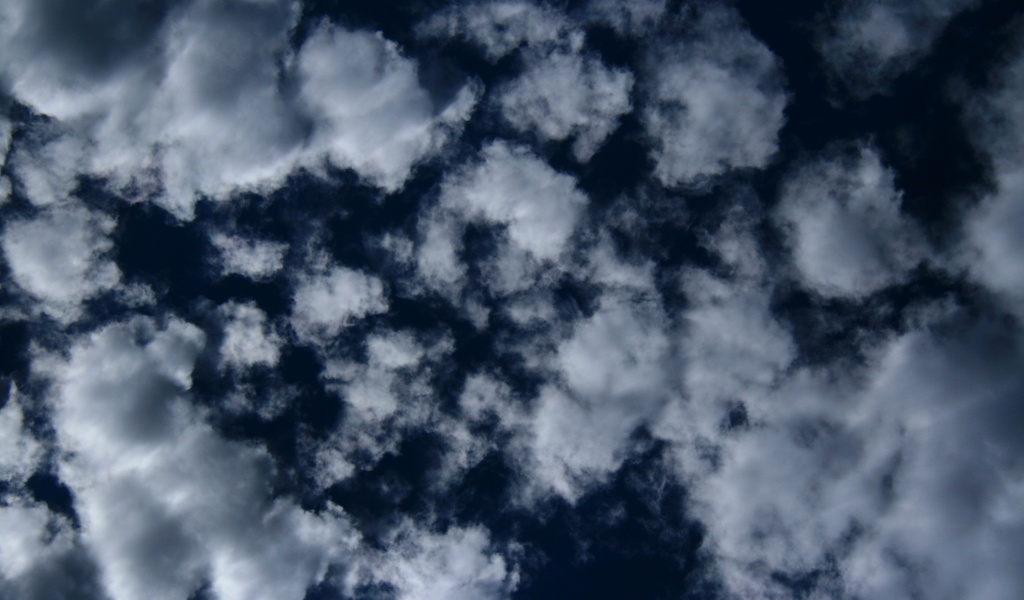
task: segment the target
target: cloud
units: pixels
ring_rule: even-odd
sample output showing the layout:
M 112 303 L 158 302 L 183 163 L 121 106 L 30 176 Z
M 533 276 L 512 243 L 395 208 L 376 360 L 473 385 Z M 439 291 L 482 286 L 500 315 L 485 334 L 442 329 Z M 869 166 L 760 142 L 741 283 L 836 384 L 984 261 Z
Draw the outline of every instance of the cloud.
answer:
M 695 18 L 685 23 L 683 32 L 650 47 L 645 74 L 643 124 L 652 142 L 656 177 L 665 186 L 686 186 L 701 185 L 711 178 L 739 168 L 761 168 L 767 165 L 778 149 L 778 134 L 784 123 L 784 110 L 787 102 L 778 61 L 769 49 L 747 31 L 738 14 L 732 10 L 708 5 L 702 8 Z
M 676 317 L 678 322 L 676 368 L 682 390 L 680 397 L 666 406 L 652 425 L 652 432 L 659 438 L 670 441 L 684 480 L 691 482 L 719 468 L 722 448 L 730 440 L 723 428 L 735 417 L 742 415 L 751 423 L 760 419 L 760 411 L 771 409 L 764 399 L 782 381 L 791 365 L 798 357 L 796 344 L 785 324 L 778 321 L 771 309 L 774 276 L 755 235 L 761 221 L 758 213 L 740 201 L 729 209 L 720 225 L 703 237 L 702 245 L 717 257 L 720 267 L 715 273 L 692 267 L 682 268 L 677 281 L 686 297 L 685 307 Z
M 534 134 L 544 141 L 556 141 L 573 137 L 573 154 L 581 162 L 587 162 L 617 125 L 618 119 L 631 109 L 630 94 L 633 83 L 633 75 L 622 69 L 611 69 L 604 66 L 599 59 L 574 52 L 557 51 L 552 53 L 534 53 L 529 55 L 525 72 L 504 86 L 497 101 L 505 119 L 521 132 Z
M 260 365 L 273 368 L 280 358 L 280 348 L 283 343 L 282 338 L 267 326 L 265 313 L 252 302 L 244 303 L 230 302 L 219 307 L 218 311 L 225 320 L 224 329 L 224 338 L 219 349 L 221 366 L 241 370 Z
M 8 156 L 8 166 L 15 176 L 19 189 L 34 206 L 47 206 L 67 203 L 77 185 L 77 173 L 83 169 L 89 147 L 82 140 L 62 132 L 57 128 L 51 126 L 52 131 L 33 130 L 25 140 L 19 142 Z
M 233 236 L 221 233 L 211 234 L 211 242 L 218 252 L 221 275 L 237 274 L 256 280 L 271 277 L 282 269 L 288 248 L 288 244 L 268 241 L 249 239 L 239 236 Z
M 821 52 L 830 66 L 847 85 L 852 95 L 862 97 L 883 90 L 890 81 L 908 70 L 919 60 L 925 56 L 948 22 L 960 12 L 976 4 L 977 0 L 928 0 L 924 2 L 907 3 L 890 0 L 848 1 L 843 2 L 820 41 Z
M 416 259 L 417 272 L 424 287 L 453 298 L 465 285 L 466 265 L 462 263 L 463 238 L 467 224 L 475 223 L 499 228 L 494 256 L 480 257 L 484 273 L 482 282 L 494 292 L 505 295 L 517 292 L 536 284 L 545 272 L 556 268 L 583 214 L 588 201 L 572 176 L 556 171 L 526 148 L 498 141 L 487 144 L 481 151 L 479 158 L 446 177 L 442 184 L 438 204 L 421 216 Z M 475 319 L 485 324 L 486 318 Z
M 630 1 L 616 0 L 593 0 L 585 5 L 582 16 L 589 21 L 604 24 L 613 28 L 620 34 L 637 36 L 657 27 L 666 17 L 668 9 L 668 0 L 634 0 Z
M 419 85 L 416 63 L 401 56 L 395 44 L 367 32 L 350 32 L 326 25 L 320 27 L 304 44 L 298 58 L 301 101 L 309 108 L 316 127 L 312 144 L 335 164 L 352 168 L 375 183 L 389 190 L 400 188 L 418 160 L 435 152 L 469 115 L 475 104 L 477 91 L 473 85 L 463 86 L 452 103 L 435 116 L 435 108 L 429 94 Z
M 344 267 L 334 267 L 324 272 L 304 276 L 299 280 L 294 293 L 291 320 L 292 327 L 303 339 L 326 339 L 336 335 L 353 320 L 388 311 L 389 306 L 383 283 L 379 278 Z
M 27 430 L 24 421 L 24 416 L 16 386 L 12 385 L 11 390 L 4 406 L 0 408 L 0 480 L 7 482 L 24 482 L 34 471 L 42 456 L 43 448 Z
M 726 445 L 720 468 L 694 488 L 698 513 L 708 528 L 710 549 L 718 558 L 727 585 L 735 594 L 762 597 L 789 597 L 776 575 L 799 577 L 820 573 L 810 579 L 809 587 L 822 596 L 965 598 L 1014 598 L 1024 589 L 1024 582 L 1015 566 L 1023 554 L 1024 519 L 1005 508 L 1019 502 L 1024 485 L 1018 424 L 1020 340 L 988 321 L 974 322 L 959 316 L 941 325 L 896 336 L 881 346 L 862 374 L 801 372 L 766 398 L 755 426 Z
M 307 514 L 288 499 L 269 496 L 272 465 L 265 451 L 224 441 L 200 417 L 187 400 L 192 365 L 204 344 L 204 335 L 192 325 L 173 319 L 162 326 L 141 318 L 106 327 L 75 342 L 66 359 L 39 357 L 34 369 L 53 378 L 53 420 L 62 454 L 58 473 L 74 494 L 83 541 L 97 561 L 106 593 L 113 600 L 140 598 L 187 598 L 205 584 L 220 599 L 303 598 L 307 587 L 323 579 L 328 565 L 344 558 L 356 541 L 342 513 Z
M 397 452 L 404 436 L 411 431 L 436 432 L 443 417 L 439 414 L 432 378 L 442 361 L 449 360 L 454 342 L 446 335 L 434 339 L 421 339 L 408 331 L 377 331 L 365 339 L 366 359 L 360 360 L 332 357 L 327 359 L 322 376 L 325 389 L 338 395 L 346 404 L 346 417 L 327 441 L 315 450 L 314 462 L 317 466 L 316 480 L 325 488 L 354 474 L 357 470 L 371 467 L 387 454 Z
M 57 119 L 69 139 L 52 151 L 83 144 L 90 150 L 78 162 L 56 161 L 67 176 L 80 171 L 101 176 L 120 194 L 153 199 L 181 218 L 190 219 L 198 196 L 221 198 L 240 190 L 263 191 L 279 186 L 287 175 L 300 168 L 322 173 L 326 159 L 341 168 L 352 168 L 370 182 L 391 191 L 401 186 L 415 163 L 438 149 L 474 106 L 475 87 L 464 87 L 449 106 L 436 106 L 418 83 L 416 65 L 380 36 L 321 25 L 297 52 L 289 48 L 289 36 L 299 16 L 298 3 L 255 0 L 197 1 L 172 6 L 157 2 L 140 8 L 132 2 L 112 1 L 93 11 L 63 0 L 60 9 L 39 10 L 37 3 L 21 0 L 4 4 L 0 43 L 5 58 L 0 66 L 14 96 L 37 112 Z M 22 165 L 31 189 L 48 172 Z M 90 37 L 80 35 L 81 23 L 92 23 Z M 36 195 L 42 197 L 64 190 L 52 187 Z
M 962 261 L 974 279 L 982 283 L 1002 298 L 1006 308 L 1024 320 L 1024 263 L 1020 260 L 1024 247 L 1020 233 L 1024 230 L 1024 209 L 1020 200 L 1024 192 L 1024 170 L 1021 166 L 1024 155 L 1024 145 L 1020 141 L 1024 131 L 1024 113 L 1017 98 L 1024 90 L 1024 54 L 1019 53 L 998 75 L 999 83 L 984 96 L 970 102 L 968 112 L 977 144 L 990 156 L 998 189 L 967 213 L 964 228 L 966 233 Z
M 901 213 L 902 193 L 895 188 L 893 172 L 885 167 L 874 149 L 862 146 L 855 157 L 822 158 L 793 173 L 784 184 L 776 214 L 776 222 L 788 235 L 794 263 L 802 281 L 808 288 L 824 296 L 857 299 L 903 281 L 911 269 L 924 259 L 927 250 L 923 235 L 916 223 Z
M 653 302 L 616 295 L 606 295 L 594 315 L 577 325 L 569 338 L 560 343 L 550 361 L 563 385 L 549 384 L 542 389 L 525 433 L 528 456 L 521 458 L 536 478 L 527 485 L 540 485 L 542 489 L 526 491 L 543 494 L 546 488 L 572 502 L 616 470 L 628 455 L 628 440 L 635 430 L 657 414 L 674 393 L 669 371 L 671 363 L 671 342 L 666 334 L 664 317 Z
M 539 46 L 554 43 L 565 37 L 570 29 L 570 24 L 562 14 L 530 2 L 518 0 L 492 0 L 461 5 L 443 10 L 424 21 L 418 28 L 419 36 L 427 38 L 458 38 L 465 39 L 481 47 L 491 61 L 496 61 L 522 46 Z
M 12 125 L 6 115 L 0 115 L 0 169 L 4 168 L 7 162 L 13 130 Z M 10 179 L 5 175 L 0 175 L 0 205 L 5 204 L 9 199 L 12 189 L 12 185 Z
M 388 545 L 390 550 L 372 567 L 372 578 L 391 584 L 396 589 L 398 600 L 418 600 L 432 598 L 451 600 L 495 600 L 509 597 L 518 586 L 519 570 L 492 546 L 488 531 L 481 527 L 452 527 L 443 533 L 435 533 L 406 523 L 391 534 Z
M 83 302 L 105 291 L 115 288 L 120 282 L 120 271 L 108 255 L 114 246 L 110 236 L 116 224 L 112 218 L 77 205 L 68 205 L 46 209 L 33 218 L 11 220 L 4 229 L 0 243 L 15 283 L 38 300 L 40 310 L 65 325 L 81 317 Z

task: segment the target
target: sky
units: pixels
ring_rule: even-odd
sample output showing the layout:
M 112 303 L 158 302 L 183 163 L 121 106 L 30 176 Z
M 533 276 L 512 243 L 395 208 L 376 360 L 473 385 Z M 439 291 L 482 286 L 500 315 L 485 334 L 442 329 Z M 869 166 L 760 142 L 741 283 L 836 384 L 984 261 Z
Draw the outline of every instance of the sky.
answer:
M 1016 600 L 1024 595 L 1024 110 L 1024 10 L 1010 0 L 421 0 L 0 0 L 0 598 L 14 600 L 238 600 L 855 599 Z

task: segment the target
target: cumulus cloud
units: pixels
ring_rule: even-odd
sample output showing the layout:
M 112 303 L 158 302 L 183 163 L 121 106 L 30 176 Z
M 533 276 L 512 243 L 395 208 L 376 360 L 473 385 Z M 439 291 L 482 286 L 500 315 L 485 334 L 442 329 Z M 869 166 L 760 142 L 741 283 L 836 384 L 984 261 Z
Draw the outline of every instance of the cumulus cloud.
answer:
M 900 213 L 902 194 L 895 187 L 893 172 L 885 167 L 874 150 L 862 146 L 856 156 L 819 160 L 799 170 L 785 182 L 776 214 L 777 222 L 788 235 L 794 263 L 804 284 L 813 291 L 829 297 L 861 298 L 905 279 L 909 271 L 924 259 L 926 251 L 923 235 L 914 221 Z
M 316 127 L 312 144 L 336 164 L 352 168 L 365 177 L 389 190 L 398 189 L 409 175 L 413 165 L 421 158 L 434 152 L 446 141 L 448 134 L 467 118 L 476 101 L 476 88 L 470 85 L 462 88 L 453 102 L 435 117 L 433 102 L 418 80 L 416 63 L 401 56 L 395 44 L 371 33 L 346 31 L 330 26 L 322 26 L 306 42 L 298 58 L 298 68 L 302 102 L 308 106 Z
M 310 514 L 286 499 L 272 499 L 267 490 L 273 467 L 265 451 L 223 441 L 186 401 L 193 364 L 205 341 L 201 330 L 175 319 L 162 326 L 142 318 L 108 326 L 78 341 L 65 359 L 40 357 L 35 368 L 53 378 L 54 425 L 63 455 L 59 467 L 60 476 L 74 492 L 83 541 L 97 560 L 105 593 L 113 600 L 142 598 L 188 598 L 204 585 L 222 599 L 303 598 L 308 587 L 324 577 L 328 564 L 343 559 L 355 540 L 342 513 Z
M 84 301 L 118 285 L 121 272 L 107 254 L 114 248 L 109 236 L 116 225 L 112 218 L 77 205 L 67 205 L 44 210 L 34 217 L 11 220 L 4 229 L 0 243 L 15 283 L 37 300 L 41 311 L 63 323 L 70 323 L 81 316 Z
M 733 411 L 742 410 L 749 420 L 757 420 L 765 395 L 778 384 L 797 355 L 795 343 L 786 327 L 771 312 L 772 276 L 753 233 L 758 223 L 757 217 L 740 207 L 734 207 L 723 224 L 703 242 L 721 261 L 725 272 L 716 274 L 693 268 L 684 269 L 680 274 L 680 285 L 687 298 L 687 308 L 679 315 L 678 358 L 684 397 L 666 406 L 653 428 L 656 434 L 675 443 L 676 453 L 689 477 L 715 469 L 723 438 L 722 429 Z
M 9 169 L 14 173 L 20 189 L 31 203 L 37 206 L 45 206 L 67 203 L 77 184 L 77 173 L 83 169 L 88 148 L 82 140 L 58 131 L 47 131 L 33 131 L 32 135 L 18 145 L 8 158 Z
M 298 282 L 294 294 L 291 321 L 292 326 L 299 335 L 308 339 L 325 339 L 335 336 L 352 321 L 370 315 L 386 312 L 389 306 L 383 283 L 379 278 L 349 268 L 337 266 L 324 272 L 305 276 Z
M 0 480 L 8 482 L 22 482 L 30 476 L 42 457 L 42 447 L 26 429 L 24 421 L 24 416 L 16 386 L 12 386 L 5 404 L 0 410 Z
M 225 320 L 224 329 L 224 338 L 219 349 L 221 366 L 239 370 L 261 365 L 268 367 L 275 367 L 280 357 L 280 348 L 283 343 L 282 337 L 268 327 L 266 314 L 253 303 L 241 303 L 231 302 L 219 307 L 218 311 Z
M 1004 509 L 1020 501 L 1023 477 L 1020 439 L 1014 432 L 1020 421 L 1019 341 L 993 324 L 960 319 L 939 327 L 896 336 L 880 348 L 860 378 L 852 374 L 802 372 L 765 399 L 757 427 L 726 445 L 721 468 L 695 489 L 697 502 L 729 587 L 739 596 L 788 597 L 788 592 L 774 575 L 797 577 L 820 573 L 809 585 L 818 595 L 862 597 L 1013 598 L 1024 588 L 1016 563 L 1024 551 L 1020 542 L 1024 520 Z
M 950 19 L 962 11 L 978 3 L 977 0 L 930 0 L 910 3 L 887 0 L 855 1 L 844 1 L 820 41 L 822 54 L 836 73 L 847 85 L 852 95 L 862 97 L 881 90 L 894 78 L 905 72 L 927 53 Z
M 288 245 L 283 243 L 252 239 L 220 233 L 216 233 L 211 236 L 211 242 L 219 253 L 220 270 L 223 275 L 237 274 L 246 277 L 257 280 L 273 276 L 283 268 L 284 258 L 288 249 Z
M 760 168 L 766 166 L 777 150 L 779 132 L 783 125 L 787 97 L 783 88 L 778 60 L 767 47 L 751 35 L 736 12 L 730 9 L 709 5 L 702 8 L 696 17 L 685 24 L 683 34 L 674 34 L 675 43 L 651 45 L 647 62 L 647 87 L 644 98 L 643 124 L 652 141 L 656 177 L 666 186 L 689 186 L 702 184 L 710 178 L 738 168 Z
M 532 133 L 545 141 L 573 138 L 573 151 L 578 161 L 585 162 L 589 160 L 615 128 L 619 117 L 631 109 L 630 94 L 634 78 L 627 70 L 606 68 L 599 59 L 570 52 L 557 51 L 549 54 L 531 56 L 524 73 L 504 86 L 498 101 L 505 118 L 519 131 Z
M 563 386 L 548 385 L 541 392 L 527 430 L 527 462 L 541 488 L 533 493 L 550 490 L 572 501 L 618 468 L 628 455 L 628 441 L 632 433 L 657 413 L 674 394 L 670 376 L 671 344 L 666 334 L 664 316 L 652 302 L 609 294 L 592 317 L 578 324 L 570 337 L 558 345 L 553 361 Z
M 519 575 L 517 567 L 493 547 L 488 531 L 480 527 L 452 527 L 442 534 L 418 528 L 407 522 L 393 532 L 389 540 L 390 551 L 371 567 L 372 577 L 378 581 L 386 582 L 395 588 L 399 600 L 417 600 L 431 598 L 442 598 L 446 600 L 496 600 L 509 597 L 519 584 Z
M 428 287 L 439 291 L 455 289 L 460 285 L 465 268 L 459 257 L 465 223 L 477 223 L 500 227 L 506 242 L 499 248 L 496 259 L 489 267 L 488 284 L 496 291 L 506 294 L 529 287 L 544 267 L 557 262 L 582 217 L 588 199 L 577 187 L 574 177 L 557 171 L 526 149 L 499 141 L 484 146 L 478 159 L 447 178 L 443 183 L 438 206 L 421 221 L 421 243 L 418 250 L 417 263 L 419 273 Z
M 326 443 L 316 450 L 317 480 L 325 487 L 350 477 L 356 470 L 373 466 L 386 454 L 395 452 L 406 433 L 411 431 L 436 430 L 439 420 L 435 390 L 431 384 L 431 378 L 439 361 L 447 359 L 452 349 L 452 341 L 446 335 L 434 340 L 420 340 L 409 331 L 376 332 L 365 340 L 366 360 L 328 359 L 322 376 L 327 390 L 337 394 L 344 400 L 347 408 L 346 417 Z
M 57 160 L 62 173 L 44 171 L 47 167 L 21 167 L 40 198 L 63 190 L 53 186 L 79 171 L 101 175 L 122 194 L 154 198 L 181 218 L 191 218 L 197 196 L 222 197 L 238 190 L 262 190 L 279 185 L 288 174 L 302 166 L 320 172 L 325 161 L 354 170 L 369 181 L 392 191 L 403 184 L 415 162 L 436 151 L 475 103 L 474 87 L 465 87 L 449 106 L 436 106 L 418 83 L 416 65 L 380 36 L 321 25 L 296 53 L 289 48 L 289 35 L 299 16 L 298 3 L 252 0 L 200 1 L 171 6 L 155 4 L 142 8 L 131 2 L 109 2 L 94 10 L 73 2 L 62 2 L 60 8 L 40 9 L 38 3 L 21 0 L 4 4 L 0 40 L 4 58 L 0 66 L 15 97 L 38 112 L 59 120 L 69 138 L 49 151 L 65 153 L 85 143 L 90 151 L 77 162 Z M 80 23 L 92 23 L 90 37 L 80 34 Z
M 439 12 L 422 23 L 418 30 L 421 36 L 429 38 L 462 38 L 480 46 L 490 60 L 495 61 L 524 45 L 529 46 L 539 46 L 557 42 L 570 31 L 570 24 L 563 14 L 525 0 L 492 0 L 455 6 Z

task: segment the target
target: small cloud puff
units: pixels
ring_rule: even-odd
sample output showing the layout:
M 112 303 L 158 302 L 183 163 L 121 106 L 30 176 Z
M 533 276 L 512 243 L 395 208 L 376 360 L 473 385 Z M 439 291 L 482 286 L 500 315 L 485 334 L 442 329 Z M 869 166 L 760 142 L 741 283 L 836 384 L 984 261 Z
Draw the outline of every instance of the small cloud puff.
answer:
M 765 167 L 777 150 L 779 132 L 783 126 L 787 96 L 783 88 L 779 62 L 769 49 L 749 32 L 735 10 L 707 5 L 690 21 L 684 23 L 684 34 L 673 33 L 674 41 L 651 46 L 648 55 L 643 117 L 644 126 L 654 146 L 655 175 L 665 186 L 698 186 L 733 169 Z
M 903 281 L 911 269 L 923 260 L 927 249 L 923 235 L 916 223 L 901 213 L 900 206 L 902 195 L 895 187 L 893 172 L 885 167 L 874 150 L 863 146 L 856 156 L 818 160 L 795 173 L 785 182 L 775 218 L 788 236 L 794 263 L 801 279 L 808 288 L 824 296 L 857 299 Z
M 303 276 L 299 281 L 294 293 L 291 320 L 292 327 L 302 339 L 325 340 L 335 336 L 352 321 L 370 315 L 386 312 L 389 306 L 383 282 L 377 277 L 344 267 L 336 266 L 324 272 Z
M 121 272 L 109 256 L 114 246 L 110 236 L 115 226 L 115 220 L 105 215 L 74 204 L 50 207 L 31 218 L 13 219 L 4 228 L 0 242 L 14 282 L 38 301 L 40 311 L 67 325 L 82 316 L 83 302 L 117 286 L 120 282 Z

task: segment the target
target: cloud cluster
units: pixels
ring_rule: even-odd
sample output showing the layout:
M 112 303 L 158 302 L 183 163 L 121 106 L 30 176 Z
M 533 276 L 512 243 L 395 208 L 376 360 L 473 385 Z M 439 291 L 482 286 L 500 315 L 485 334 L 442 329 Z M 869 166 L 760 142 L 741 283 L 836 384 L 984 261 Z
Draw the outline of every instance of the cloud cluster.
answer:
M 61 172 L 32 172 L 25 175 L 30 193 L 68 192 L 67 177 L 79 172 L 102 176 L 121 194 L 154 198 L 181 218 L 191 218 L 198 197 L 222 197 L 239 190 L 265 190 L 278 186 L 288 174 L 302 167 L 321 173 L 326 163 L 354 170 L 370 182 L 392 191 L 402 185 L 415 163 L 438 149 L 450 131 L 466 118 L 476 99 L 473 86 L 463 87 L 449 106 L 437 106 L 418 82 L 416 63 L 400 55 L 394 44 L 374 34 L 322 25 L 294 52 L 289 38 L 299 16 L 298 3 L 257 0 L 199 1 L 173 5 L 161 3 L 107 2 L 98 11 L 70 1 L 43 10 L 36 2 L 5 2 L 0 37 L 4 58 L 1 68 L 12 95 L 36 111 L 60 121 L 67 139 L 54 142 Z M 95 37 L 82 34 L 81 23 L 94 23 Z M 75 148 L 85 148 L 74 162 L 62 156 Z
M 387 311 L 388 303 L 383 283 L 379 278 L 345 267 L 337 266 L 321 272 L 308 275 L 302 278 L 295 289 L 291 321 L 292 327 L 303 339 L 328 340 L 336 335 L 353 320 Z
M 201 330 L 175 319 L 162 326 L 142 318 L 105 327 L 77 342 L 66 359 L 41 357 L 39 367 L 55 379 L 53 402 L 58 441 L 64 456 L 59 465 L 60 476 L 74 493 L 83 542 L 97 559 L 105 593 L 114 600 L 144 597 L 180 600 L 207 586 L 218 598 L 303 598 L 306 588 L 323 578 L 329 563 L 341 560 L 357 540 L 342 513 L 309 514 L 286 499 L 273 499 L 268 488 L 274 467 L 264 451 L 225 441 L 205 423 L 186 399 L 193 364 L 205 341 Z
M 566 7 L 515 0 L 454 3 L 425 16 L 419 6 L 384 27 L 405 49 L 380 34 L 337 24 L 373 21 L 285 0 L 0 1 L 0 86 L 14 104 L 0 119 L 1 389 L 10 390 L 0 412 L 0 596 L 17 600 L 303 599 L 308 596 L 495 600 L 542 593 L 546 584 L 608 549 L 662 552 L 693 592 L 740 598 L 1021 598 L 1024 557 L 1024 377 L 1024 235 L 1024 62 L 1017 48 L 980 91 L 959 90 L 965 133 L 985 164 L 957 202 L 958 228 L 925 238 L 918 180 L 907 173 L 890 136 L 842 130 L 846 140 L 807 140 L 804 114 L 779 142 L 791 106 L 780 60 L 768 46 L 782 25 L 760 22 L 752 31 L 728 3 L 600 0 Z M 804 46 L 824 52 L 825 67 L 860 95 L 879 91 L 926 54 L 942 30 L 971 0 L 841 2 Z M 684 521 L 700 532 L 686 553 L 675 554 Z M 613 541 L 598 539 L 611 523 L 630 523 Z M 268 197 L 258 202 L 230 202 L 241 190 Z

